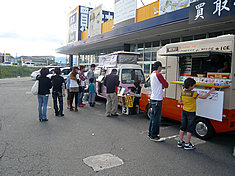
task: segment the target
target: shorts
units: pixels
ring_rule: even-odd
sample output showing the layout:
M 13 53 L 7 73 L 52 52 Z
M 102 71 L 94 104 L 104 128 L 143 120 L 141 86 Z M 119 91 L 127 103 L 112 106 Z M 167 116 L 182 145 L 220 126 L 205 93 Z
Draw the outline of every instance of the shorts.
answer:
M 71 90 L 67 89 L 67 100 L 70 100 L 70 91 Z
M 194 128 L 196 119 L 196 112 L 188 112 L 183 110 L 182 113 L 181 125 L 180 130 L 185 131 L 192 133 L 194 132 Z

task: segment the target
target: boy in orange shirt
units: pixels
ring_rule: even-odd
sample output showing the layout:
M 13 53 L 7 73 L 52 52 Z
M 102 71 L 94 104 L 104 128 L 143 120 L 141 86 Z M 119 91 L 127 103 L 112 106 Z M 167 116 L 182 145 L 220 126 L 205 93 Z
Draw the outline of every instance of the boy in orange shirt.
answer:
M 194 130 L 194 126 L 196 118 L 196 101 L 198 98 L 205 99 L 209 96 L 211 92 L 215 90 L 214 86 L 207 94 L 203 95 L 201 95 L 194 91 L 191 91 L 194 89 L 196 82 L 195 80 L 191 78 L 187 78 L 184 82 L 184 87 L 185 89 L 181 94 L 180 98 L 178 102 L 179 104 L 183 104 L 183 108 L 182 115 L 180 131 L 179 133 L 180 137 L 179 141 L 177 146 L 180 148 L 185 147 L 183 148 L 187 150 L 191 149 L 195 149 L 195 147 L 190 141 L 192 133 Z M 183 140 L 184 133 L 187 129 L 187 135 L 186 144 Z

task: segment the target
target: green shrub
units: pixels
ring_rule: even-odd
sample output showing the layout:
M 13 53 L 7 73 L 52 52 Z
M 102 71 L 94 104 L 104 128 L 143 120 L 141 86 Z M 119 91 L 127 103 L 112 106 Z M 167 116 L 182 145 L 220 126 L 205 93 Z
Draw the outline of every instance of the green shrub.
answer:
M 24 67 L 20 66 L 0 66 L 0 78 L 11 78 L 20 76 L 21 77 L 29 77 L 33 71 L 39 70 L 41 68 L 39 67 L 32 67 L 22 66 Z

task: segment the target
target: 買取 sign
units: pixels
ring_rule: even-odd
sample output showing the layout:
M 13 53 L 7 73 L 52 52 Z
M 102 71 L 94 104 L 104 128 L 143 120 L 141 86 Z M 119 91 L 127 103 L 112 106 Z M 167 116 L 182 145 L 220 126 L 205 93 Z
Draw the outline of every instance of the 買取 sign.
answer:
M 206 21 L 219 18 L 235 15 L 235 1 L 233 0 L 198 0 L 190 4 L 189 18 L 189 22 L 190 24 L 200 22 Z

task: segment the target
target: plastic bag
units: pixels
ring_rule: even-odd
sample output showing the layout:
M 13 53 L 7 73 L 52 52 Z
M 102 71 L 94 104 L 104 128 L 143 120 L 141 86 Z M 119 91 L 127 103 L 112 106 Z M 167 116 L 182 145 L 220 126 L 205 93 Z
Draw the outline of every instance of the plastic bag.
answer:
M 39 87 L 39 82 L 37 79 L 31 89 L 31 92 L 35 95 L 39 94 L 38 93 Z

